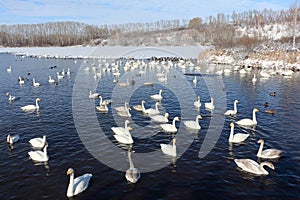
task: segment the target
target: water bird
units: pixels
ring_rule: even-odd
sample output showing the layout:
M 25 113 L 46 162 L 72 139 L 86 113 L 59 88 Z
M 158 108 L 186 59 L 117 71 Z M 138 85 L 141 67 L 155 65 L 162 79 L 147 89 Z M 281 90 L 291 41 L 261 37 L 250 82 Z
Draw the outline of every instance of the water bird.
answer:
M 197 101 L 194 101 L 194 105 L 196 108 L 200 108 L 201 107 L 200 96 L 198 96 L 197 99 Z
M 273 109 L 269 109 L 271 110 L 265 110 L 266 113 L 274 115 L 272 114 L 275 114 L 275 110 Z
M 18 83 L 21 85 L 23 85 L 25 82 L 24 78 L 20 76 L 18 78 Z
M 125 101 L 124 106 L 122 106 L 114 107 L 115 110 L 119 112 L 121 112 L 126 111 L 129 105 L 127 101 Z
M 130 127 L 127 125 L 131 122 L 128 120 L 125 121 L 125 126 L 123 127 L 111 127 L 111 130 L 117 135 L 125 135 L 129 133 Z
M 264 107 L 268 107 L 269 105 L 268 101 L 267 103 L 266 101 L 264 104 Z
M 73 168 L 69 168 L 67 171 L 67 175 L 70 175 L 69 186 L 68 184 L 67 193 L 67 197 L 71 197 L 76 195 L 84 191 L 88 188 L 90 179 L 91 179 L 92 175 L 93 174 L 87 173 L 81 176 L 79 176 L 74 179 L 74 170 Z
M 255 73 L 252 79 L 252 81 L 254 84 L 257 80 Z
M 125 177 L 130 183 L 135 183 L 139 180 L 141 176 L 140 171 L 136 168 L 135 167 L 132 160 L 131 155 L 131 150 L 128 150 L 128 153 L 129 167 L 130 165 L 129 169 L 126 170 Z
M 42 100 L 40 98 L 36 98 L 36 105 L 28 105 L 21 107 L 21 110 L 26 111 L 24 112 L 30 111 L 39 110 L 39 106 L 38 102 Z
M 142 104 L 143 113 L 150 115 L 158 115 L 160 112 L 158 108 L 158 104 L 159 105 L 161 104 L 158 102 L 155 103 L 155 109 L 151 108 L 147 109 L 145 109 L 144 105 L 145 101 L 143 99 Z
M 36 83 L 35 78 L 31 79 L 33 80 L 33 86 L 35 87 L 39 87 L 40 85 L 41 84 L 37 82 Z
M 13 143 L 17 142 L 20 138 L 20 136 L 18 135 L 9 135 L 11 134 L 7 135 L 7 143 L 12 145 Z
M 91 99 L 98 98 L 99 97 L 99 93 L 94 93 L 91 91 L 89 91 L 89 98 Z
M 177 132 L 177 129 L 175 125 L 176 121 L 180 121 L 181 120 L 177 117 L 174 117 L 172 123 L 173 124 L 162 124 L 160 125 L 162 129 L 166 132 L 174 133 Z
M 234 110 L 228 110 L 223 114 L 226 115 L 236 115 L 237 113 L 237 103 L 239 103 L 238 99 L 237 101 L 236 99 L 234 102 Z
M 16 100 L 16 97 L 11 95 L 11 94 L 12 93 L 8 92 L 7 91 L 6 96 L 10 97 L 8 99 L 10 102 Z
M 202 119 L 201 115 L 197 115 L 195 120 L 189 121 L 184 121 L 184 124 L 187 128 L 192 129 L 198 130 L 202 128 L 201 127 L 199 124 L 199 119 Z
M 249 134 L 238 133 L 234 134 L 234 123 L 230 123 L 231 130 L 230 133 L 229 137 L 228 142 L 233 143 L 239 143 L 245 141 L 249 136 Z
M 256 112 L 260 111 L 256 108 L 254 108 L 253 111 L 252 119 L 246 118 L 238 121 L 235 123 L 241 126 L 253 126 L 257 125 L 256 114 Z
M 10 65 L 7 69 L 7 72 L 12 72 L 12 67 Z
M 168 120 L 169 116 L 169 113 L 165 113 L 164 115 L 158 115 L 150 116 L 151 119 L 156 122 L 162 123 L 166 123 L 170 120 Z
M 258 143 L 260 143 L 260 145 L 259 149 L 257 153 L 257 157 L 268 159 L 276 159 L 282 156 L 283 152 L 283 151 L 276 149 L 267 149 L 263 150 L 264 143 L 264 139 L 260 139 L 259 141 L 258 139 Z
M 120 143 L 125 144 L 133 144 L 133 142 L 134 142 L 132 137 L 129 131 L 127 132 L 123 133 L 125 134 L 119 135 L 115 134 L 114 136 L 116 140 Z
M 49 157 L 47 153 L 47 145 L 44 145 L 43 150 L 44 151 L 37 150 L 28 152 L 28 154 L 33 161 L 42 162 L 47 162 L 49 159 Z
M 193 83 L 196 84 L 197 84 L 197 80 L 196 76 L 194 76 Z
M 162 100 L 163 96 L 162 98 L 162 89 L 160 89 L 158 94 L 151 95 L 150 98 L 155 99 L 153 100 L 158 100 L 158 101 Z
M 165 154 L 175 157 L 177 156 L 176 147 L 176 138 L 173 138 L 172 141 L 172 145 L 170 144 L 160 144 L 162 152 Z
M 274 170 L 275 168 L 273 164 L 269 162 L 263 162 L 259 164 L 253 160 L 249 159 L 234 159 L 234 161 L 237 165 L 239 167 L 243 170 L 257 175 L 268 175 L 269 173 L 268 171 L 264 169 L 264 166 L 267 166 Z
M 30 145 L 34 148 L 42 148 L 46 145 L 48 145 L 46 139 L 46 135 L 44 135 L 40 138 L 33 138 L 29 140 Z
M 65 77 L 58 72 L 56 72 L 57 76 L 57 79 L 60 80 Z
M 54 78 L 53 80 L 52 78 L 49 74 L 49 78 L 48 82 L 51 84 L 55 82 Z
M 215 108 L 214 103 L 214 98 L 211 98 L 211 102 L 209 102 L 205 103 L 205 108 L 211 110 L 213 110 Z
M 276 92 L 272 92 L 268 95 L 275 97 L 276 96 Z

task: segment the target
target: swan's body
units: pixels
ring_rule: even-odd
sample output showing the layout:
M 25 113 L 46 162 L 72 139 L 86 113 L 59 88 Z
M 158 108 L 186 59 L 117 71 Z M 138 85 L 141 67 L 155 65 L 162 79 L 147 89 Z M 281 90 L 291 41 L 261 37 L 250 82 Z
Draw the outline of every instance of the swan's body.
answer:
M 106 104 L 102 105 L 96 106 L 96 109 L 101 112 L 108 112 L 108 108 Z
M 153 100 L 158 100 L 158 101 L 162 100 L 163 96 L 162 98 L 162 89 L 161 91 L 160 89 L 159 94 L 155 94 L 150 96 L 150 98 L 155 99 Z
M 15 100 L 16 98 L 17 97 L 10 95 L 12 94 L 8 92 L 8 93 L 5 94 L 9 97 L 8 99 L 10 102 Z
M 201 115 L 197 115 L 196 118 L 196 120 L 194 121 L 185 121 L 184 124 L 187 128 L 191 129 L 195 129 L 197 130 L 201 129 L 201 126 L 199 124 L 199 119 L 202 119 Z
M 175 117 L 172 122 L 172 124 L 162 124 L 160 125 L 162 129 L 166 132 L 174 133 L 177 132 L 177 129 L 175 125 L 176 121 L 179 121 L 179 118 L 177 117 Z
M 126 82 L 123 82 L 119 83 L 119 86 L 124 87 L 129 86 L 129 83 L 127 79 Z
M 131 117 L 131 113 L 130 112 L 131 108 L 127 108 L 126 110 L 122 111 L 118 111 L 117 114 L 122 117 Z
M 74 179 L 74 170 L 71 168 L 69 168 L 67 172 L 67 175 L 70 175 L 70 179 L 67 191 L 67 197 L 71 197 L 76 195 L 82 192 L 87 189 L 90 180 L 92 176 L 92 174 L 85 174 Z
M 42 135 L 44 136 L 41 138 L 33 138 L 29 140 L 29 144 L 30 143 L 32 147 L 37 148 L 42 148 L 46 145 L 47 145 L 46 139 L 46 135 Z
M 129 128 L 128 124 L 131 122 L 128 120 L 126 120 L 125 123 L 125 127 L 113 127 L 111 128 L 113 132 L 117 135 L 127 135 L 129 132 Z
M 164 114 L 166 115 L 158 115 L 150 116 L 151 119 L 156 122 L 162 123 L 166 123 L 170 120 L 168 120 L 169 114 L 167 113 Z
M 128 158 L 130 166 L 130 168 L 126 170 L 125 177 L 130 183 L 135 183 L 139 180 L 141 175 L 138 169 L 134 167 L 134 166 L 131 156 L 131 152 L 129 149 L 128 154 Z
M 19 135 L 15 135 L 11 136 L 10 133 L 7 137 L 7 143 L 12 144 L 16 142 L 20 139 L 20 136 Z
M 234 102 L 234 110 L 228 110 L 223 114 L 226 115 L 236 115 L 237 113 L 237 103 L 239 103 L 238 99 L 237 101 L 236 99 Z
M 133 109 L 140 112 L 143 112 L 143 101 L 144 101 L 143 99 L 140 105 L 135 105 L 134 104 Z
M 261 144 L 260 145 L 257 155 L 257 157 L 269 159 L 276 159 L 282 156 L 283 152 L 283 151 L 276 149 L 267 149 L 263 151 L 264 141 L 265 140 L 261 139 L 257 142 Z
M 172 145 L 168 144 L 160 144 L 162 152 L 165 154 L 175 157 L 177 156 L 176 147 L 176 138 L 173 138 L 172 143 L 173 143 Z
M 36 83 L 35 78 L 33 78 L 33 86 L 35 87 L 39 87 L 40 85 L 41 84 L 37 82 Z
M 49 78 L 48 82 L 51 84 L 55 82 L 54 78 L 53 80 L 52 78 L 49 74 Z
M 231 128 L 230 135 L 228 141 L 231 143 L 239 143 L 245 141 L 249 136 L 249 134 L 244 134 L 240 133 L 234 134 L 234 124 L 232 123 L 230 124 Z
M 115 134 L 114 136 L 117 141 L 124 144 L 133 144 L 133 142 L 134 142 L 130 133 L 129 134 L 129 130 L 128 132 L 124 133 L 126 134 L 120 135 Z
M 22 110 L 26 112 L 29 111 L 39 110 L 39 104 L 38 103 L 41 99 L 40 98 L 36 98 L 36 105 L 28 105 L 21 107 Z
M 254 108 L 253 111 L 253 116 L 252 120 L 248 118 L 243 119 L 236 122 L 236 124 L 240 125 L 241 126 L 253 126 L 257 125 L 256 115 L 255 113 L 259 111 L 258 109 Z
M 202 107 L 201 106 L 200 97 L 200 96 L 197 97 L 197 101 L 194 101 L 194 106 L 198 108 Z
M 10 65 L 7 69 L 7 72 L 12 72 L 12 67 Z
M 151 108 L 147 109 L 145 109 L 144 105 L 145 101 L 142 101 L 142 105 L 143 113 L 150 115 L 158 115 L 160 112 L 158 108 L 158 104 L 159 105 L 161 104 L 158 102 L 155 103 L 155 109 Z
M 273 164 L 269 162 L 263 162 L 259 164 L 253 160 L 249 159 L 234 159 L 234 161 L 237 165 L 239 167 L 243 170 L 257 175 L 268 175 L 269 173 L 264 168 L 264 166 L 267 166 L 274 170 L 275 169 Z
M 99 93 L 94 93 L 91 91 L 89 91 L 89 98 L 92 99 L 97 98 L 99 95 Z
M 126 102 L 125 101 L 124 106 L 115 107 L 114 109 L 119 112 L 122 112 L 127 110 L 128 108 L 128 102 Z
M 214 103 L 214 98 L 211 98 L 211 102 L 205 103 L 205 108 L 211 110 L 213 110 L 215 108 Z
M 34 151 L 32 151 L 28 152 L 29 155 L 32 160 L 39 162 L 45 162 L 49 160 L 49 158 L 47 154 L 47 146 L 44 146 L 43 149 L 43 151 L 38 150 Z

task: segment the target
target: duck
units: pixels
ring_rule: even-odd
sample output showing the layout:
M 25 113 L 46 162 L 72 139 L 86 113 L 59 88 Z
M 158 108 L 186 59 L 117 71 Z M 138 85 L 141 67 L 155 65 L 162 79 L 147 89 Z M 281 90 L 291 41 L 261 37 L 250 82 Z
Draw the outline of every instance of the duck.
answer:
M 200 108 L 201 107 L 200 96 L 198 96 L 197 99 L 197 101 L 194 101 L 194 105 L 196 108 Z
M 39 162 L 46 162 L 50 159 L 49 158 L 47 154 L 47 145 L 44 145 L 43 150 L 44 151 L 37 150 L 28 152 L 28 154 L 32 160 Z
M 197 115 L 196 118 L 196 120 L 194 121 L 184 121 L 184 125 L 188 128 L 190 129 L 194 129 L 198 130 L 202 128 L 201 127 L 199 124 L 199 119 L 202 119 L 202 116 L 201 115 Z
M 177 132 L 177 129 L 175 125 L 176 121 L 180 121 L 181 120 L 177 117 L 174 117 L 172 123 L 173 124 L 162 124 L 160 125 L 162 129 L 166 132 L 174 133 Z
M 125 126 L 123 127 L 111 127 L 111 130 L 117 135 L 127 135 L 125 134 L 129 133 L 130 127 L 127 125 L 131 122 L 128 120 L 125 121 Z
M 268 95 L 275 97 L 276 96 L 276 92 L 272 92 Z
M 205 103 L 205 108 L 211 110 L 213 110 L 215 108 L 214 103 L 214 98 L 211 98 L 211 102 L 209 102 Z
M 150 116 L 151 119 L 156 122 L 162 123 L 166 123 L 170 120 L 168 120 L 169 116 L 169 113 L 165 113 L 164 115 L 158 115 Z
M 99 93 L 94 93 L 91 91 L 89 91 L 89 98 L 92 99 L 99 97 Z
M 133 142 L 134 142 L 132 137 L 129 131 L 127 132 L 126 132 L 122 135 L 116 135 L 118 134 L 113 135 L 118 142 L 124 144 L 133 144 Z
M 231 131 L 230 130 L 230 135 L 228 139 L 228 142 L 233 143 L 240 143 L 246 140 L 249 136 L 249 134 L 238 133 L 234 134 L 234 123 L 230 123 Z
M 257 108 L 254 108 L 253 111 L 253 117 L 252 119 L 246 118 L 238 121 L 235 123 L 241 126 L 253 126 L 257 125 L 256 115 L 255 113 L 259 111 Z
M 176 138 L 173 138 L 172 141 L 172 145 L 170 144 L 160 144 L 162 152 L 167 155 L 169 155 L 175 157 L 177 156 L 176 147 Z
M 268 101 L 267 103 L 266 101 L 264 104 L 264 107 L 268 107 L 269 105 Z
M 125 177 L 127 181 L 131 183 L 135 183 L 139 180 L 141 176 L 140 171 L 136 168 L 135 167 L 132 160 L 131 155 L 131 150 L 128 150 L 128 153 L 129 167 L 130 165 L 129 169 L 126 170 Z
M 33 148 L 42 148 L 46 145 L 48 145 L 46 139 L 46 135 L 42 135 L 44 136 L 41 138 L 33 138 L 29 140 L 29 142 Z
M 16 100 L 16 97 L 11 95 L 11 93 L 10 92 L 6 93 L 6 96 L 10 97 L 8 99 L 10 102 Z
M 234 102 L 234 110 L 228 110 L 223 114 L 228 116 L 231 115 L 236 115 L 237 113 L 237 103 L 239 103 L 238 99 L 237 101 L 236 99 Z
M 267 166 L 272 169 L 275 170 L 275 169 L 274 165 L 270 162 L 263 162 L 259 164 L 253 160 L 251 159 L 234 159 L 234 161 L 237 165 L 239 167 L 243 170 L 257 175 L 268 175 L 269 173 L 268 171 L 264 169 L 264 166 Z
M 158 104 L 159 105 L 161 104 L 158 102 L 155 103 L 155 109 L 151 108 L 147 109 L 145 109 L 144 105 L 145 101 L 143 99 L 142 104 L 143 113 L 150 115 L 158 115 L 160 112 L 158 108 Z
M 19 84 L 22 85 L 26 82 L 25 81 L 23 77 L 19 76 L 18 79 Z
M 54 78 L 53 80 L 52 78 L 49 74 L 49 78 L 48 82 L 51 84 L 55 82 Z
M 20 136 L 18 135 L 9 135 L 11 134 L 7 135 L 7 143 L 12 145 L 13 143 L 17 142 L 20 138 Z
M 77 177 L 74 180 L 74 170 L 73 168 L 69 168 L 67 171 L 67 175 L 70 175 L 69 186 L 68 184 L 67 193 L 67 197 L 72 197 L 84 191 L 88 188 L 90 179 L 92 178 L 92 174 L 88 173 L 85 174 L 81 176 Z
M 22 110 L 26 112 L 30 111 L 29 112 L 36 110 L 39 110 L 39 106 L 38 102 L 42 100 L 40 98 L 36 98 L 36 105 L 28 105 L 21 107 L 21 111 Z
M 271 110 L 265 110 L 266 113 L 274 115 L 272 114 L 275 114 L 275 110 L 273 109 L 269 109 Z
M 276 149 L 267 149 L 263 151 L 264 141 L 264 139 L 260 139 L 259 141 L 258 139 L 258 143 L 260 143 L 260 145 L 259 149 L 257 153 L 257 157 L 268 159 L 276 159 L 282 156 L 283 155 L 283 151 Z
M 150 98 L 154 99 L 155 100 L 161 101 L 163 97 L 162 96 L 162 89 L 160 89 L 158 94 L 151 95 Z
M 35 87 L 39 87 L 40 85 L 41 84 L 37 82 L 36 83 L 35 78 L 33 78 L 33 86 Z

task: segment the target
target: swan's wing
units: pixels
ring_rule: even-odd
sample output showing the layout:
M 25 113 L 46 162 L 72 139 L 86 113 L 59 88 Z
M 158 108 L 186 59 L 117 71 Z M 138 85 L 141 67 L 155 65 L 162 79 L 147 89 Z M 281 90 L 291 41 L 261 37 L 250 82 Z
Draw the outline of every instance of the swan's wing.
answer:
M 249 134 L 237 133 L 238 134 L 234 134 L 234 139 L 232 140 L 237 141 L 241 141 L 241 142 L 245 140 L 249 137 Z
M 267 157 L 274 157 L 272 158 L 280 157 L 283 153 L 283 151 L 276 149 L 267 149 L 263 151 L 262 154 Z
M 223 114 L 226 115 L 232 115 L 237 114 L 232 110 L 228 110 Z
M 238 125 L 250 125 L 251 124 L 252 125 L 253 124 L 253 120 L 251 119 L 246 118 L 241 120 L 240 120 L 236 122 Z
M 92 175 L 93 174 L 85 174 L 83 175 L 78 177 L 74 179 L 74 195 L 76 195 L 84 191 L 88 187 L 90 179 L 91 179 Z
M 257 163 L 254 161 L 250 159 L 236 159 L 234 160 L 238 167 L 239 167 L 245 171 L 252 172 L 252 173 L 257 171 L 259 167 L 258 163 Z
M 113 127 L 111 128 L 115 134 L 120 135 L 124 135 L 126 131 L 125 128 L 121 127 Z

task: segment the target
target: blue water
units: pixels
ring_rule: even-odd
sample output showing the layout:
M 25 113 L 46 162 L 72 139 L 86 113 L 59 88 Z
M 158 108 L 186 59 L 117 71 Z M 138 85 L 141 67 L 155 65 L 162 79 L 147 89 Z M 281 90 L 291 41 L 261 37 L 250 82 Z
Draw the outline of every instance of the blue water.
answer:
M 228 75 L 218 76 L 204 73 L 209 66 L 203 66 L 200 73 L 189 67 L 186 72 L 199 74 L 196 87 L 192 81 L 195 76 L 186 76 L 178 66 L 169 71 L 167 82 L 157 82 L 152 86 L 142 86 L 144 81 L 155 80 L 155 73 L 162 71 L 158 68 L 142 67 L 126 73 L 122 69 L 120 82 L 135 78 L 136 84 L 121 88 L 113 82 L 112 72 L 102 72 L 102 79 L 94 79 L 92 64 L 104 66 L 101 60 L 90 59 L 85 61 L 79 58 L 75 64 L 74 59 L 44 59 L 16 56 L 8 54 L 0 54 L 0 105 L 1 109 L 0 124 L 0 199 L 67 199 L 66 194 L 69 178 L 65 173 L 69 167 L 75 168 L 75 176 L 91 172 L 93 176 L 87 190 L 73 199 L 227 199 L 231 198 L 300 199 L 300 148 L 299 144 L 300 76 L 297 72 L 291 79 L 277 75 L 266 80 L 259 78 L 254 86 L 251 81 L 253 73 L 260 74 L 255 70 L 243 76 L 233 71 Z M 169 112 L 171 121 L 176 115 L 182 119 L 176 125 L 180 131 L 175 135 L 177 139 L 178 155 L 176 159 L 161 153 L 159 143 L 170 143 L 172 135 L 162 132 L 159 126 L 151 121 L 149 117 L 132 110 L 131 125 L 134 142 L 133 146 L 121 145 L 113 138 L 112 126 L 123 126 L 125 118 L 117 116 L 113 106 L 121 106 L 127 99 L 131 106 L 139 104 L 144 99 L 146 108 L 153 107 L 155 102 L 149 96 L 158 93 L 159 89 L 163 89 L 163 99 L 159 108 L 162 113 Z M 273 162 L 276 170 L 266 169 L 271 173 L 267 176 L 255 176 L 238 169 L 233 160 L 237 158 L 249 158 L 259 162 L 256 156 L 259 145 L 257 141 L 261 138 L 265 138 L 265 148 L 275 148 L 285 151 L 284 156 Z M 235 132 L 249 133 L 250 137 L 242 144 L 229 145 L 228 140 L 230 129 L 229 123 L 244 118 L 251 117 L 254 106 L 260 110 L 257 114 L 258 125 L 253 129 L 246 129 L 236 126 Z M 27 154 L 31 149 L 28 141 L 32 138 L 40 136 L 47 135 L 49 161 L 45 163 L 34 163 Z M 206 78 L 222 79 L 224 85 L 215 85 L 217 93 L 225 96 L 225 105 L 211 112 L 204 109 L 204 102 L 208 102 L 214 93 L 208 90 Z M 125 170 L 129 168 L 127 153 L 128 148 L 135 150 L 132 155 L 135 166 L 142 172 L 140 180 L 135 184 L 129 184 L 125 178 Z M 100 101 L 87 99 L 89 90 L 100 93 L 104 99 L 113 99 L 108 113 L 100 113 L 94 110 Z M 199 152 L 210 130 L 217 132 L 221 128 L 220 137 L 214 138 L 216 143 L 212 150 L 203 158 L 199 158 Z M 186 130 L 182 122 L 186 120 L 193 120 L 199 112 L 203 118 L 200 122 L 201 130 L 194 132 Z M 64 78 L 55 85 L 48 84 L 48 76 L 56 77 L 56 73 L 68 68 L 71 70 L 71 75 Z M 19 108 L 28 104 L 34 104 L 36 96 L 41 98 L 40 112 L 26 113 Z M 232 107 L 235 99 L 239 100 L 237 117 L 223 117 L 223 111 Z M 20 134 L 20 140 L 11 147 L 5 141 L 8 134 Z M 193 107 L 193 102 L 199 94 L 201 98 L 202 106 L 199 111 Z M 218 118 L 226 120 L 222 127 L 212 127 L 211 122 Z M 19 99 L 9 104 L 6 92 L 10 92 Z M 19 75 L 28 79 L 22 87 L 17 81 Z M 31 83 L 33 77 L 42 85 L 38 88 L 34 88 Z M 271 115 L 263 112 L 267 109 L 275 109 L 275 114 Z M 11 65 L 13 69 L 13 73 L 7 73 L 6 68 Z M 82 72 L 87 65 L 91 68 L 90 72 Z M 139 70 L 146 70 L 146 74 L 137 75 Z M 278 94 L 274 98 L 268 94 L 274 91 Z M 269 108 L 264 107 L 265 102 L 269 102 Z M 192 96 L 188 96 L 190 91 L 194 92 Z M 145 155 L 143 160 L 141 155 Z

